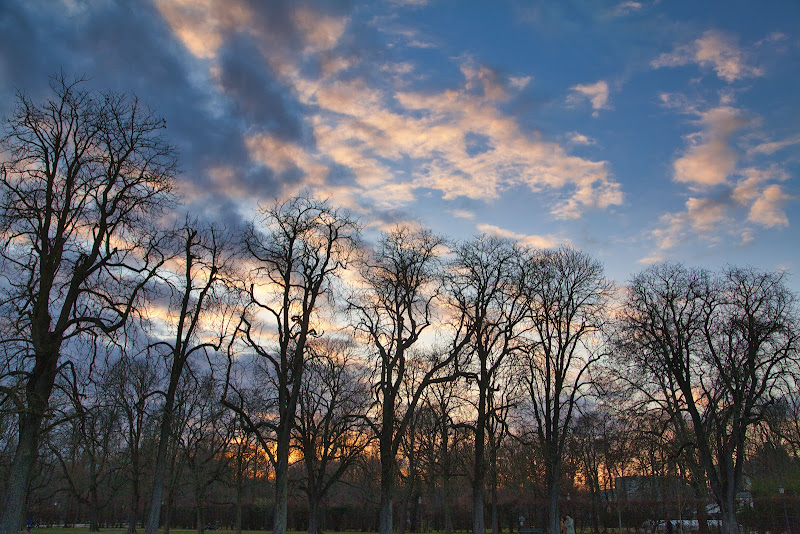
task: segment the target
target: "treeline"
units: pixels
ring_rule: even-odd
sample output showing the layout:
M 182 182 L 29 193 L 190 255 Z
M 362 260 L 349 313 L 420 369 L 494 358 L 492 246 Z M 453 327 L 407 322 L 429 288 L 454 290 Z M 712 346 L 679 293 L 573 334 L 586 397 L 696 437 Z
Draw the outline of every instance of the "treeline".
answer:
M 412 225 L 395 225 L 369 241 L 359 222 L 332 202 L 304 195 L 259 206 L 246 226 L 226 229 L 189 217 L 175 221 L 179 182 L 176 151 L 162 138 L 163 121 L 129 95 L 93 92 L 61 75 L 52 80 L 52 99 L 38 104 L 21 93 L 1 140 L 2 354 L 0 461 L 4 491 L 0 534 L 18 531 L 25 521 L 128 525 L 129 531 L 176 527 L 272 528 L 276 534 L 303 528 L 314 534 L 324 529 L 484 531 L 538 526 L 558 533 L 560 514 L 568 512 L 595 531 L 608 526 L 637 526 L 647 519 L 695 518 L 703 530 L 719 524 L 729 534 L 750 518 L 761 526 L 780 519 L 777 486 L 784 488 L 786 523 L 799 486 L 798 309 L 783 274 L 731 266 L 716 273 L 665 262 L 646 269 L 624 287 L 614 287 L 595 258 L 570 247 L 538 250 L 488 235 L 457 242 Z

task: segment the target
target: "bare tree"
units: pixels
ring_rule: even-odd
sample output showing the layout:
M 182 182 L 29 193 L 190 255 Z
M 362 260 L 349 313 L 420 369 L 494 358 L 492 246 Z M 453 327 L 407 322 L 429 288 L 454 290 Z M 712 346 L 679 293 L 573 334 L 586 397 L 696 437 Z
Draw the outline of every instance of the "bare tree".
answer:
M 440 488 L 445 534 L 453 534 L 453 480 L 459 472 L 457 453 L 459 434 L 455 432 L 457 412 L 463 410 L 465 402 L 459 395 L 464 380 L 454 380 L 437 383 L 426 389 L 423 398 L 423 405 L 420 411 L 420 454 L 430 482 Z
M 474 388 L 476 397 L 474 401 L 475 421 L 469 425 L 474 435 L 474 457 L 472 483 L 473 533 L 482 534 L 486 529 L 484 516 L 486 478 L 489 471 L 489 459 L 487 453 L 487 434 L 494 416 L 500 414 L 493 408 L 504 403 L 494 396 L 500 391 L 497 380 L 508 361 L 507 357 L 519 348 L 521 336 L 525 329 L 524 319 L 527 315 L 527 296 L 523 289 L 523 253 L 509 241 L 495 237 L 483 236 L 461 244 L 456 249 L 447 279 L 450 304 L 466 327 L 462 333 L 466 348 L 462 374 Z
M 154 471 L 154 476 L 146 529 L 146 534 L 156 534 L 159 524 L 163 499 L 163 488 L 168 462 L 168 445 L 175 428 L 175 396 L 185 369 L 194 355 L 202 356 L 217 351 L 234 330 L 230 323 L 238 311 L 234 294 L 230 289 L 236 270 L 238 251 L 230 234 L 213 227 L 203 227 L 188 220 L 175 236 L 179 251 L 172 260 L 172 271 L 166 271 L 162 279 L 167 287 L 169 297 L 163 325 L 167 332 L 163 340 L 151 345 L 154 351 L 164 356 L 169 372 L 166 389 L 163 393 L 163 401 Z
M 205 530 L 205 507 L 212 486 L 220 480 L 229 466 L 229 459 L 234 429 L 232 413 L 219 402 L 221 390 L 211 373 L 204 373 L 187 381 L 188 393 L 187 419 L 178 436 L 179 445 L 182 451 L 186 469 L 184 473 L 189 480 L 194 494 L 196 525 L 196 534 L 203 534 Z
M 432 383 L 449 380 L 440 372 L 451 365 L 458 352 L 453 350 L 444 358 L 434 355 L 406 404 L 402 405 L 401 389 L 405 379 L 411 349 L 433 322 L 434 301 L 439 294 L 441 279 L 439 252 L 442 240 L 428 231 L 397 227 L 383 235 L 376 249 L 363 263 L 361 273 L 365 288 L 350 299 L 350 309 L 356 320 L 355 329 L 363 335 L 376 355 L 373 384 L 374 402 L 374 416 L 369 423 L 378 439 L 381 470 L 380 513 L 380 534 L 391 534 L 393 527 L 393 502 L 397 472 L 396 460 L 399 448 L 423 391 Z
M 677 393 L 681 413 L 687 416 L 700 463 L 705 471 L 711 492 L 720 507 L 724 533 L 731 534 L 738 531 L 735 499 L 740 487 L 750 429 L 768 416 L 768 409 L 781 394 L 782 380 L 796 363 L 798 336 L 796 296 L 786 288 L 782 274 L 730 267 L 715 276 L 706 271 L 686 268 L 676 264 L 659 264 L 634 277 L 629 287 L 624 310 L 620 318 L 628 354 L 644 374 L 667 373 Z M 681 424 L 682 418 L 673 418 L 674 422 Z
M 307 363 L 306 376 L 299 399 L 300 411 L 295 431 L 305 470 L 305 477 L 302 487 L 308 497 L 309 509 L 308 534 L 319 534 L 323 531 L 320 521 L 322 503 L 332 487 L 361 456 L 364 450 L 371 442 L 363 417 L 369 403 L 369 392 L 362 367 L 354 359 L 354 347 L 349 341 L 341 339 L 316 340 L 309 348 L 314 353 Z
M 239 332 L 247 348 L 263 361 L 274 387 L 274 418 L 256 420 L 257 414 L 248 414 L 240 394 L 229 384 L 224 397 L 225 405 L 237 412 L 248 423 L 247 430 L 259 432 L 259 440 L 269 455 L 268 434 L 273 433 L 276 452 L 271 456 L 275 469 L 276 496 L 274 522 L 274 534 L 285 534 L 287 527 L 289 459 L 292 432 L 295 426 L 298 403 L 302 388 L 308 341 L 323 333 L 318 311 L 324 306 L 326 297 L 332 297 L 337 275 L 345 269 L 357 242 L 359 229 L 356 223 L 348 214 L 332 208 L 329 203 L 302 196 L 261 209 L 259 218 L 247 231 L 245 245 L 252 267 L 253 281 L 247 290 L 250 302 L 241 318 Z
M 124 473 L 125 487 L 130 491 L 127 504 L 128 516 L 128 533 L 132 534 L 136 529 L 142 502 L 143 471 L 147 461 L 146 442 L 154 428 L 154 421 L 158 407 L 158 395 L 163 378 L 163 370 L 153 358 L 147 356 L 145 350 L 138 354 L 129 355 L 123 352 L 122 357 L 111 363 L 103 372 L 101 386 L 108 396 L 112 406 L 121 413 L 119 430 L 121 434 L 125 453 L 126 461 L 121 467 Z
M 47 436 L 47 446 L 61 468 L 62 475 L 72 496 L 83 506 L 89 509 L 89 532 L 99 532 L 100 507 L 109 501 L 113 491 L 103 491 L 113 469 L 111 460 L 117 451 L 118 441 L 114 438 L 120 421 L 120 412 L 114 405 L 113 399 L 103 391 L 102 384 L 98 385 L 87 361 L 63 366 L 56 387 L 60 390 L 63 401 L 58 418 L 62 420 Z
M 141 301 L 143 291 L 163 261 L 153 227 L 163 208 L 173 202 L 171 194 L 176 166 L 175 150 L 159 136 L 165 122 L 140 104 L 136 98 L 121 94 L 86 91 L 82 80 L 68 81 L 63 74 L 52 79 L 53 98 L 39 105 L 20 93 L 17 107 L 7 119 L 0 149 L 9 159 L 0 167 L 0 263 L 3 280 L 0 307 L 15 328 L 2 342 L 15 350 L 16 362 L 5 395 L 13 396 L 18 408 L 19 439 L 6 489 L 0 526 L 0 534 L 13 533 L 22 526 L 26 493 L 38 445 L 38 438 L 66 343 L 89 332 L 111 332 L 123 326 Z
M 532 436 L 544 456 L 545 476 L 549 502 L 549 532 L 559 532 L 559 484 L 561 476 L 562 458 L 571 423 L 591 385 L 592 369 L 601 357 L 600 335 L 606 321 L 606 309 L 613 285 L 604 277 L 602 265 L 584 253 L 568 247 L 556 249 L 537 252 L 528 263 L 531 275 L 526 289 L 529 295 L 532 332 L 529 348 L 522 361 L 527 389 L 527 407 L 533 422 Z
M 234 432 L 233 444 L 234 468 L 233 474 L 234 478 L 233 482 L 235 489 L 235 500 L 234 504 L 235 508 L 234 529 L 234 534 L 241 534 L 242 530 L 242 524 L 244 503 L 245 483 L 248 471 L 252 468 L 257 465 L 257 457 L 258 443 L 253 433 L 247 431 L 241 417 L 237 417 Z

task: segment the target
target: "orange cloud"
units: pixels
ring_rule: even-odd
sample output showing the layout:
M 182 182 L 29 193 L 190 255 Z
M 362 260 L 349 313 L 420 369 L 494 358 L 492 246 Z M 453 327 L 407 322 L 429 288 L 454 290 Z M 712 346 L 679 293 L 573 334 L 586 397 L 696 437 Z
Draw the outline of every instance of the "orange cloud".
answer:
M 736 168 L 737 160 L 737 155 L 730 145 L 730 139 L 736 131 L 749 123 L 738 109 L 728 106 L 720 106 L 701 113 L 699 122 L 704 128 L 699 132 L 690 134 L 687 138 L 691 146 L 684 155 L 678 158 L 674 164 L 674 181 L 682 183 L 687 183 L 695 187 L 706 187 L 724 184 Z
M 663 54 L 651 62 L 652 68 L 672 67 L 681 66 L 693 63 L 705 68 L 710 68 L 714 70 L 718 77 L 730 83 L 745 78 L 761 76 L 763 73 L 761 69 L 748 64 L 746 55 L 737 45 L 733 38 L 715 30 L 708 30 L 700 38 L 689 44 L 676 47 L 673 52 Z

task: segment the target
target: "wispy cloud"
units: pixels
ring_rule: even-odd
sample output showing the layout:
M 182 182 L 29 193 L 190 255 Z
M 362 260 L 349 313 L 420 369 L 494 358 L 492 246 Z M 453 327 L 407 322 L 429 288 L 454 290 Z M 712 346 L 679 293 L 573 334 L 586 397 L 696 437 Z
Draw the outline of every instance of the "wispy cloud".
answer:
M 475 213 L 471 211 L 459 209 L 453 209 L 447 211 L 456 218 L 467 219 L 475 219 Z
M 703 68 L 710 68 L 714 70 L 718 77 L 730 83 L 741 79 L 761 76 L 764 72 L 759 68 L 750 64 L 746 53 L 738 47 L 735 39 L 721 32 L 714 30 L 708 30 L 698 39 L 691 43 L 678 46 L 671 52 L 662 54 L 650 63 L 653 68 L 674 67 L 692 64 L 696 64 Z
M 769 141 L 758 144 L 748 149 L 747 154 L 748 157 L 752 157 L 756 155 L 771 155 L 778 151 L 788 147 L 800 144 L 800 135 L 795 135 L 780 141 Z
M 614 16 L 623 16 L 642 9 L 643 5 L 641 2 L 633 1 L 625 1 L 616 5 L 613 12 Z
M 492 236 L 500 237 L 512 240 L 524 245 L 536 248 L 553 248 L 563 244 L 569 244 L 569 240 L 558 238 L 554 236 L 527 235 L 514 232 L 494 225 L 486 224 L 477 224 L 476 229 L 480 232 Z
M 597 117 L 600 110 L 609 108 L 609 87 L 606 81 L 601 80 L 591 84 L 579 84 L 570 88 L 571 93 L 567 98 L 568 103 L 575 104 L 587 100 L 590 102 L 593 110 L 593 116 Z

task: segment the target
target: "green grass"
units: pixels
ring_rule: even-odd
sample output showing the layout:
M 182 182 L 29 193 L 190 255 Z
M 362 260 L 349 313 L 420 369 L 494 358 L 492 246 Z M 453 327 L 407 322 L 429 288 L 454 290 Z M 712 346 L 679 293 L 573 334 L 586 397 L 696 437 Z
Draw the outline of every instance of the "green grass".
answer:
M 81 534 L 88 533 L 88 527 L 68 528 L 58 527 L 48 528 L 44 527 L 42 528 L 33 528 L 30 534 Z M 126 534 L 127 528 L 102 528 L 100 533 L 107 534 Z M 178 529 L 170 528 L 170 534 L 196 534 L 196 529 Z M 236 531 L 227 529 L 221 529 L 214 531 L 205 530 L 206 534 L 232 534 Z M 242 534 L 270 534 L 272 531 L 260 530 L 242 530 Z M 325 531 L 325 534 L 353 534 L 353 532 L 341 532 Z M 306 531 L 288 531 L 287 534 L 306 534 Z M 137 529 L 137 534 L 143 534 L 144 530 L 143 528 Z M 24 530 L 19 533 L 25 534 Z M 159 533 L 163 532 L 160 528 Z

